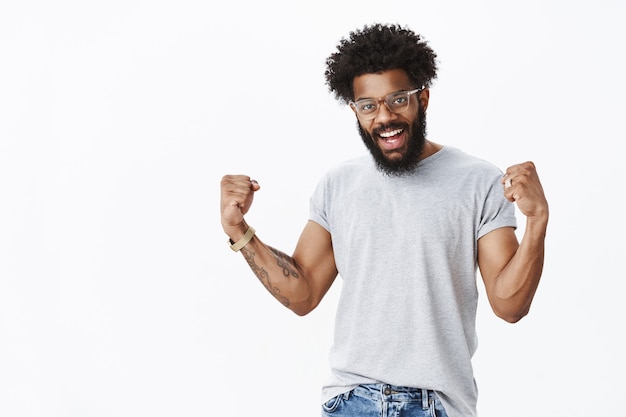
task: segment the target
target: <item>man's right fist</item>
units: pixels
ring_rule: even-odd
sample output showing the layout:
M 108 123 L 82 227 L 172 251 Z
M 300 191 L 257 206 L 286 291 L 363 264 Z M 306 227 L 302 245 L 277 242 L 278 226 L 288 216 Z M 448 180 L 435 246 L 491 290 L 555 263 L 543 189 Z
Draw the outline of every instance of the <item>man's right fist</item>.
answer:
M 245 175 L 225 175 L 221 181 L 221 219 L 222 225 L 226 233 L 229 234 L 228 229 L 232 229 L 242 225 L 243 221 L 243 217 L 249 210 L 253 200 L 254 193 L 260 189 L 260 185 L 256 181 Z

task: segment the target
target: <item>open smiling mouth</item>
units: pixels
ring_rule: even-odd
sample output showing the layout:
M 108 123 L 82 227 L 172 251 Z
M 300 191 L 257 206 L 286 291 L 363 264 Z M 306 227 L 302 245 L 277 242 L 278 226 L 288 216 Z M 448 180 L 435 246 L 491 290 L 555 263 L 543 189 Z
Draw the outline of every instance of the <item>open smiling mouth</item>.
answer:
M 383 140 L 387 141 L 391 141 L 398 138 L 396 137 L 403 133 L 404 129 L 399 128 L 391 130 L 388 130 L 378 133 L 378 136 Z
M 406 146 L 407 136 L 407 126 L 395 125 L 379 127 L 375 132 L 376 138 L 377 136 L 378 145 L 383 153 L 400 151 L 402 149 Z

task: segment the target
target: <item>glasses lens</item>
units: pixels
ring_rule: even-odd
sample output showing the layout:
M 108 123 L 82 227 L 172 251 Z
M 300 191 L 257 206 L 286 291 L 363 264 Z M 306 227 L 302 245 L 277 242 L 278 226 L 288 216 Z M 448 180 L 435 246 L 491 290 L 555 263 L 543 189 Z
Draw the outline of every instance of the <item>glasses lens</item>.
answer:
M 369 115 L 375 113 L 378 107 L 378 103 L 374 100 L 370 99 L 366 99 L 364 100 L 360 100 L 354 103 L 356 110 L 359 114 L 365 115 Z
M 390 95 L 386 97 L 385 102 L 390 111 L 397 112 L 401 112 L 407 109 L 409 102 L 409 96 L 408 92 L 397 92 Z

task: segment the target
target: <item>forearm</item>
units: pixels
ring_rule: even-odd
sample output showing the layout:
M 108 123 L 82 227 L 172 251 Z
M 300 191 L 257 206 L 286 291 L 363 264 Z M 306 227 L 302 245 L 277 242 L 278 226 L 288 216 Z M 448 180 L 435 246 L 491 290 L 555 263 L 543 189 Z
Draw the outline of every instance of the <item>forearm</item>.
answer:
M 270 293 L 275 298 L 285 306 L 291 309 L 297 314 L 305 314 L 310 310 L 302 308 L 311 297 L 311 291 L 305 274 L 292 257 L 264 243 L 255 235 L 240 251 L 252 271 L 262 284 Z M 228 233 L 232 241 L 236 241 L 233 237 L 243 236 L 240 230 Z
M 490 301 L 496 314 L 505 320 L 511 322 L 517 322 L 528 313 L 542 274 L 544 262 L 545 239 L 547 224 L 547 218 L 541 220 L 533 219 L 528 219 L 523 237 L 518 248 L 506 266 L 495 280 L 493 293 Z

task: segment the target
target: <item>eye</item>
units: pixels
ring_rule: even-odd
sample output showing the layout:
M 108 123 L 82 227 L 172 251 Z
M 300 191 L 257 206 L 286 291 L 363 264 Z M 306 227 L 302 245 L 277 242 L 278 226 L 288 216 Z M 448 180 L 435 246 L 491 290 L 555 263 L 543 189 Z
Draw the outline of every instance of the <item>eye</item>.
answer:
M 391 106 L 396 107 L 400 107 L 405 106 L 408 100 L 407 94 L 405 93 L 397 93 L 388 97 L 387 101 L 390 105 Z
M 360 101 L 356 103 L 359 112 L 366 113 L 370 113 L 376 110 L 377 106 L 376 102 L 372 100 L 363 100 L 365 101 Z

